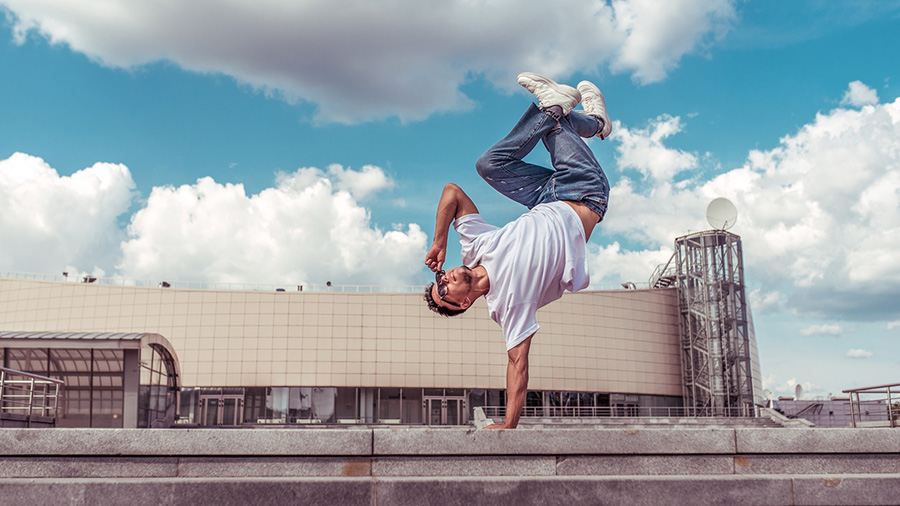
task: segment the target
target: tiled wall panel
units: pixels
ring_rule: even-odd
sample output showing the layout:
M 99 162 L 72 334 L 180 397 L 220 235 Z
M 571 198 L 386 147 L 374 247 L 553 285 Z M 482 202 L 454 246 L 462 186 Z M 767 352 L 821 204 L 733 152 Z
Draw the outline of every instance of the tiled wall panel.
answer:
M 464 315 L 454 318 L 437 317 L 426 308 L 419 294 L 357 294 L 335 293 L 205 291 L 0 279 L 0 329 L 14 331 L 155 332 L 163 335 L 175 346 L 186 386 L 337 386 L 505 388 L 506 354 L 501 329 L 489 319 L 483 298 Z M 677 298 L 674 290 L 617 290 L 573 293 L 538 311 L 541 329 L 533 340 L 529 388 L 538 390 L 597 391 L 681 396 Z

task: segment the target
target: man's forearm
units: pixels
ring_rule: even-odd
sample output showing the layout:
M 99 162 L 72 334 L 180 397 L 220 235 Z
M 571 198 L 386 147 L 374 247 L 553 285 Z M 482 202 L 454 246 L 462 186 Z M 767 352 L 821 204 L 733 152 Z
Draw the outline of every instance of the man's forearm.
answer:
M 446 247 L 450 225 L 457 215 L 458 207 L 458 197 L 457 192 L 461 191 L 458 186 L 451 184 L 447 184 L 444 188 L 442 195 L 437 207 L 436 216 L 435 232 L 433 242 L 433 246 Z
M 528 373 L 526 364 L 524 372 L 520 370 L 511 361 L 508 365 L 507 378 L 507 397 L 506 414 L 503 426 L 506 428 L 515 428 L 519 421 L 523 407 L 524 407 L 527 394 L 527 389 Z
M 503 428 L 515 428 L 518 424 L 526 400 L 528 379 L 528 357 L 532 335 L 508 352 L 507 385 L 507 399 L 506 416 L 503 424 Z

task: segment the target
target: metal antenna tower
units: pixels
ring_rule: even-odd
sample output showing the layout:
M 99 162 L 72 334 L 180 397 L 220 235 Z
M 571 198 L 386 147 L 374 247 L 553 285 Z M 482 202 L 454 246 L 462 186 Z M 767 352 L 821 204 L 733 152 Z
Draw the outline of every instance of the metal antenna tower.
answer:
M 675 283 L 679 292 L 682 342 L 682 357 L 684 381 L 684 405 L 701 416 L 754 416 L 754 403 L 751 355 L 751 326 L 743 273 L 741 237 L 723 230 L 711 230 L 682 237 L 675 240 Z

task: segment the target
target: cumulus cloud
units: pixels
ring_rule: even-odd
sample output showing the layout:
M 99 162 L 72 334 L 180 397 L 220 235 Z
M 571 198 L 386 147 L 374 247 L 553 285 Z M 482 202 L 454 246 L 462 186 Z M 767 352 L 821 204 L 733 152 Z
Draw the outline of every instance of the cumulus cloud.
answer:
M 838 336 L 843 333 L 843 329 L 841 325 L 833 324 L 826 324 L 822 325 L 812 325 L 800 331 L 800 335 L 805 337 L 827 335 L 834 336 Z
M 817 385 L 811 382 L 799 382 L 795 376 L 783 382 L 780 383 L 776 375 L 770 374 L 763 377 L 763 387 L 772 391 L 776 394 L 787 395 L 792 396 L 796 393 L 798 384 L 801 387 L 804 398 L 820 398 L 824 395 L 824 391 Z
M 864 359 L 871 358 L 874 354 L 870 351 L 862 349 L 851 349 L 847 351 L 846 356 L 850 358 L 857 359 Z
M 845 92 L 840 105 L 846 105 L 854 107 L 861 107 L 867 105 L 877 104 L 879 100 L 876 90 L 869 87 L 860 81 L 857 80 L 850 83 L 847 91 Z
M 674 117 L 667 115 L 662 115 L 652 121 L 647 128 L 639 129 L 619 128 L 616 135 L 618 156 L 617 163 L 621 169 L 635 169 L 645 176 L 657 181 L 671 181 L 675 175 L 689 169 L 696 168 L 698 164 L 698 158 L 696 154 L 668 148 L 662 144 L 665 139 L 681 131 L 683 127 L 680 117 Z
M 133 2 L 126 0 L 0 0 L 11 14 L 15 40 L 22 44 L 32 32 L 56 44 L 64 44 L 105 65 L 129 68 L 160 60 L 172 61 L 188 71 L 228 74 L 241 82 L 291 102 L 306 101 L 316 104 L 319 121 L 355 123 L 391 116 L 413 121 L 437 112 L 463 110 L 473 105 L 459 87 L 474 76 L 482 76 L 500 87 L 512 89 L 516 73 L 525 68 L 563 78 L 575 72 L 608 66 L 615 72 L 630 73 L 636 81 L 647 83 L 662 80 L 684 55 L 702 50 L 726 32 L 736 17 L 732 0 L 674 0 L 663 4 L 650 0 L 612 0 L 608 3 L 561 0 L 549 8 L 545 2 L 448 0 L 440 3 L 405 0 L 390 2 L 331 2 L 323 0 L 261 0 L 253 3 L 198 0 L 187 2 Z
M 132 206 L 135 185 L 127 166 L 100 162 L 64 177 L 40 158 L 20 153 L 0 162 L 0 231 L 6 247 L 0 248 L 0 269 L 44 273 L 68 272 L 72 280 L 87 275 L 142 279 L 272 284 L 323 284 L 327 281 L 342 284 L 408 285 L 418 283 L 427 236 L 417 224 L 392 224 L 392 229 L 384 232 L 372 223 L 370 213 L 359 201 L 394 185 L 381 168 L 367 165 L 359 171 L 333 164 L 326 171 L 310 167 L 278 175 L 275 186 L 248 196 L 242 185 L 221 184 L 206 176 L 192 185 L 155 187 L 143 207 L 133 214 L 126 231 L 117 220 Z
M 370 165 L 364 165 L 360 171 L 355 171 L 337 164 L 333 164 L 328 167 L 328 173 L 336 182 L 336 187 L 340 190 L 345 190 L 358 199 L 365 199 L 377 192 L 384 189 L 392 188 L 394 183 L 384 172 L 381 168 Z
M 618 288 L 620 282 L 646 283 L 656 266 L 667 263 L 673 252 L 670 247 L 663 246 L 656 250 L 632 251 L 623 250 L 618 241 L 610 245 L 602 247 L 589 243 L 590 268 L 592 287 L 596 289 L 613 287 Z
M 783 295 L 779 292 L 775 291 L 765 292 L 758 288 L 751 291 L 749 295 L 750 300 L 750 304 L 755 314 L 761 314 L 774 309 L 780 308 L 783 303 Z
M 783 137 L 772 150 L 751 150 L 743 166 L 725 171 L 707 182 L 694 179 L 675 180 L 699 165 L 701 157 L 665 146 L 665 142 L 684 127 L 678 118 L 659 116 L 645 129 L 618 128 L 619 168 L 637 169 L 638 175 L 624 171 L 611 192 L 613 205 L 603 227 L 637 241 L 648 253 L 673 242 L 673 232 L 708 229 L 703 219 L 705 206 L 713 197 L 727 197 L 736 204 L 739 214 L 738 224 L 732 231 L 742 236 L 746 272 L 763 293 L 780 293 L 779 306 L 808 315 L 853 319 L 884 319 L 896 315 L 895 302 L 900 295 L 900 272 L 897 268 L 896 255 L 900 245 L 900 120 L 900 98 L 891 103 L 873 105 L 859 109 L 840 108 L 820 114 L 794 134 Z
M 652 0 L 613 0 L 612 4 L 617 26 L 625 35 L 621 48 L 614 58 L 612 68 L 622 70 L 633 69 L 633 75 L 638 81 L 649 82 L 657 81 L 665 77 L 666 71 L 672 68 L 681 56 L 725 34 L 731 21 L 736 17 L 731 2 L 719 0 L 715 1 L 660 2 Z
M 64 271 L 97 273 L 114 264 L 118 257 L 118 244 L 124 236 L 116 219 L 129 210 L 135 185 L 128 168 L 120 164 L 98 163 L 63 177 L 41 158 L 21 153 L 16 153 L 0 162 L 0 233 L 4 245 L 0 250 L 0 265 L 10 270 L 50 273 L 60 273 Z
M 405 230 L 382 231 L 372 225 L 369 213 L 356 199 L 389 186 L 389 180 L 379 168 L 370 165 L 358 172 L 339 166 L 330 166 L 327 172 L 314 168 L 301 168 L 291 174 L 279 174 L 275 187 L 266 189 L 256 195 L 247 195 L 242 185 L 219 183 L 206 176 L 192 185 L 154 188 L 145 207 L 134 215 L 128 228 L 129 238 L 121 244 L 123 258 L 117 269 L 123 277 L 141 279 L 164 277 L 168 280 L 201 280 L 238 283 L 317 283 L 398 285 L 413 284 L 420 271 L 427 236 L 417 224 L 409 224 Z

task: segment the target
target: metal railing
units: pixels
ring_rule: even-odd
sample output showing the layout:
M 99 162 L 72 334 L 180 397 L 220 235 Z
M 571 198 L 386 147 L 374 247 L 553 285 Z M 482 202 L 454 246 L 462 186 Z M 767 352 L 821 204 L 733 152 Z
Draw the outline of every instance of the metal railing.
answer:
M 900 383 L 894 384 L 843 390 L 843 393 L 849 394 L 851 411 L 851 427 L 900 427 Z M 886 411 L 886 419 L 881 421 L 874 421 L 862 422 L 863 413 L 871 417 L 871 413 L 876 413 L 882 410 Z
M 675 255 L 674 252 L 667 262 L 667 263 L 658 265 L 650 277 L 647 285 L 652 288 L 656 286 L 661 278 L 670 277 L 674 277 L 676 274 L 676 266 L 672 263 L 675 259 Z
M 43 424 L 47 424 L 46 419 L 49 419 L 51 424 L 55 423 L 56 415 L 59 403 L 60 387 L 65 385 L 65 381 L 7 368 L 0 367 L 0 412 L 5 414 L 16 415 L 24 419 L 28 427 L 31 427 L 35 416 L 44 418 Z
M 0 271 L 0 278 L 70 283 L 76 283 L 115 286 L 169 289 L 200 290 L 252 291 L 257 292 L 302 292 L 325 293 L 419 293 L 432 280 L 423 280 L 422 285 L 343 285 L 330 283 L 322 284 L 273 284 L 218 282 L 202 281 L 142 280 L 127 279 L 122 277 L 100 277 L 89 275 L 31 273 Z M 644 289 L 648 288 L 647 283 L 629 283 L 627 287 L 623 284 L 591 284 L 589 290 Z
M 625 405 L 617 406 L 588 407 L 564 406 L 527 406 L 523 408 L 521 417 L 526 418 L 651 418 L 683 418 L 722 417 L 737 418 L 758 417 L 759 413 L 756 407 L 744 409 L 740 408 L 720 408 L 664 407 L 645 407 Z M 505 406 L 485 406 L 481 408 L 488 418 L 501 418 L 505 416 L 506 410 Z

